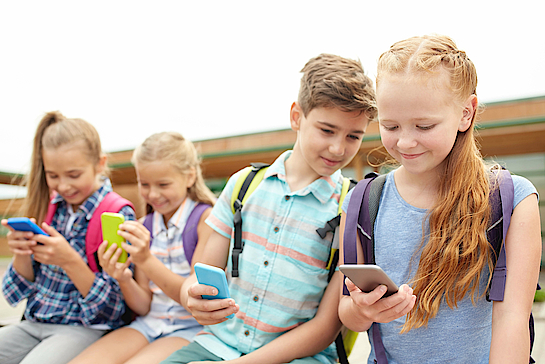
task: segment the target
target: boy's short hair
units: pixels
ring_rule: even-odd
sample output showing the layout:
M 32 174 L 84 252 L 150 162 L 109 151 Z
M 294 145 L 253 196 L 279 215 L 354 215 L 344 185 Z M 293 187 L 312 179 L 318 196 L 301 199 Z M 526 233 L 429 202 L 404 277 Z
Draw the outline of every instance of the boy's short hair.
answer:
M 302 70 L 301 86 L 299 91 L 298 102 L 305 116 L 309 114 L 312 109 L 319 107 L 334 107 L 344 111 L 356 111 L 365 112 L 370 120 L 375 119 L 377 111 L 373 81 L 365 75 L 361 62 L 330 54 L 322 54 L 309 60 Z

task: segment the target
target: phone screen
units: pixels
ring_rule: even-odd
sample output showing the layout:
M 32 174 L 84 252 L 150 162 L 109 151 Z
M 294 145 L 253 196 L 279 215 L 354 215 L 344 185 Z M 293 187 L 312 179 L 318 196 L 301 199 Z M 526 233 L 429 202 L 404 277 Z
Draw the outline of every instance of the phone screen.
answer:
M 121 249 L 121 243 L 125 242 L 125 239 L 119 235 L 118 236 L 119 225 L 125 221 L 123 214 L 106 212 L 101 215 L 101 219 L 103 239 L 108 242 L 108 249 L 112 244 L 116 244 Z M 121 255 L 117 261 L 123 263 L 127 261 L 128 256 L 127 252 L 123 250 Z

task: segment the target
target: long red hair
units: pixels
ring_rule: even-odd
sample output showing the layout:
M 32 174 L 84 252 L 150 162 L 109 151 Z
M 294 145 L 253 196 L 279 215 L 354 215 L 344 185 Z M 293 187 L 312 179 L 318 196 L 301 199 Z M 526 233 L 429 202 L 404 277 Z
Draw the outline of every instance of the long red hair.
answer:
M 492 271 L 492 258 L 486 234 L 490 213 L 489 192 L 490 194 L 489 173 L 478 149 L 474 134 L 475 115 L 474 114 L 468 131 L 458 133 L 454 146 L 445 161 L 444 172 L 440 178 L 439 193 L 436 204 L 429 212 L 429 235 L 422 238 L 423 247 L 416 274 L 412 282 L 414 293 L 417 297 L 416 305 L 408 315 L 402 332 L 427 325 L 429 319 L 435 317 L 443 300 L 452 308 L 469 293 L 474 303 L 481 295 L 480 283 L 485 267 Z M 391 74 L 407 73 L 412 76 L 437 77 L 445 71 L 449 74 L 449 85 L 455 98 L 459 101 L 465 101 L 472 95 L 476 95 L 477 76 L 475 66 L 463 51 L 459 50 L 451 39 L 445 36 L 425 36 L 411 38 L 396 43 L 386 52 L 381 55 L 378 63 L 377 88 L 379 88 L 381 77 Z

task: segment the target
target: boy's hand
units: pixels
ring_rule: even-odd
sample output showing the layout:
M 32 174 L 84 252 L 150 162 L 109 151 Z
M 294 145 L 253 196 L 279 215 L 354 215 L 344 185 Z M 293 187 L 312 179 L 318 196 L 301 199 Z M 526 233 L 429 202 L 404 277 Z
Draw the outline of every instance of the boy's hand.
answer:
M 115 279 L 119 282 L 123 282 L 128 281 L 133 278 L 133 273 L 129 268 L 131 261 L 131 257 L 129 257 L 125 263 L 117 262 L 122 253 L 122 249 L 115 244 L 112 244 L 108 249 L 107 246 L 108 242 L 104 240 L 104 242 L 100 244 L 97 251 L 97 255 L 99 260 L 99 264 L 108 275 Z
M 379 286 L 369 293 L 363 293 L 349 278 L 345 278 L 345 282 L 353 302 L 358 308 L 359 318 L 362 322 L 369 321 L 371 322 L 384 323 L 390 322 L 407 314 L 414 306 L 416 299 L 412 289 L 408 285 L 404 284 L 400 286 L 398 292 L 386 298 L 382 298 L 387 289 L 384 285 Z
M 51 236 L 39 235 L 34 235 L 33 239 L 39 244 L 35 245 L 32 249 L 34 253 L 34 259 L 43 264 L 49 264 L 58 266 L 62 268 L 66 265 L 72 263 L 77 259 L 81 259 L 80 255 L 75 250 L 64 237 L 64 236 L 46 223 L 42 223 L 42 229 Z
M 8 246 L 9 250 L 15 255 L 28 256 L 32 255 L 34 253 L 32 248 L 38 244 L 34 239 L 35 234 L 31 232 L 16 231 L 7 224 L 7 219 L 2 219 L 1 224 L 9 229 L 7 236 Z M 35 222 L 35 219 L 30 219 L 34 222 Z
M 150 243 L 150 233 L 147 228 L 143 226 L 140 222 L 134 221 L 125 221 L 124 223 L 120 224 L 118 234 L 122 237 L 131 244 L 122 243 L 122 247 L 128 252 L 134 264 L 138 265 L 145 263 L 147 259 L 151 258 L 152 255 L 149 249 Z
M 211 325 L 220 323 L 226 321 L 228 315 L 238 313 L 239 307 L 232 298 L 220 299 L 203 299 L 201 295 L 209 295 L 213 296 L 218 294 L 218 290 L 214 287 L 195 283 L 189 286 L 188 290 L 186 307 L 197 321 L 202 325 Z

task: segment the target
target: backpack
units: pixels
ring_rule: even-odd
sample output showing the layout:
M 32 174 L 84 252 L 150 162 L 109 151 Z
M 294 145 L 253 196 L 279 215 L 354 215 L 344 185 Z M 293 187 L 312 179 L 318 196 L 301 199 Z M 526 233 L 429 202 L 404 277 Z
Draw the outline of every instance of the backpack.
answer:
M 269 165 L 264 163 L 251 163 L 251 167 L 246 167 L 241 173 L 236 182 L 231 197 L 231 208 L 234 215 L 234 241 L 232 253 L 232 277 L 239 277 L 239 257 L 243 250 L 244 244 L 242 240 L 242 222 L 241 211 L 244 204 L 262 180 Z M 356 181 L 348 178 L 344 178 L 339 202 L 338 215 L 334 218 L 328 221 L 323 227 L 315 230 L 323 240 L 328 232 L 333 232 L 333 242 L 329 260 L 326 269 L 328 269 L 328 282 L 330 281 L 336 269 L 339 257 L 339 247 L 337 230 L 340 223 L 340 216 L 342 209 L 342 203 L 348 191 L 356 185 Z M 348 364 L 348 357 L 359 333 L 348 330 L 345 330 L 344 335 L 341 332 L 335 340 L 340 363 L 344 364 Z
M 370 173 L 361 181 L 355 187 L 348 206 L 344 237 L 344 264 L 357 264 L 357 245 L 356 234 L 358 234 L 361 242 L 365 259 L 365 264 L 375 264 L 374 245 L 374 225 L 378 210 L 383 187 L 386 180 L 386 175 L 378 175 L 374 173 Z M 503 237 L 507 234 L 513 209 L 514 187 L 510 173 L 506 170 L 495 170 L 494 175 L 500 178 L 495 178 L 499 183 L 498 188 L 493 188 L 490 198 L 492 209 L 491 219 L 494 223 L 487 229 L 487 238 L 494 252 L 495 265 L 490 284 L 487 288 L 486 297 L 487 301 L 503 301 L 506 277 L 506 258 Z M 378 327 L 375 326 L 372 338 L 378 363 L 388 363 Z M 534 342 L 534 325 L 533 316 L 530 314 L 529 327 L 531 350 Z M 349 295 L 347 288 L 343 283 L 343 295 Z M 535 362 L 530 356 L 530 364 Z
M 134 209 L 133 204 L 128 200 L 123 198 L 115 192 L 109 191 L 104 197 L 95 210 L 88 224 L 85 240 L 85 247 L 88 264 L 91 270 L 95 273 L 102 271 L 98 261 L 97 251 L 98 247 L 103 241 L 100 216 L 104 212 L 119 212 L 123 207 L 128 206 Z M 44 221 L 49 225 L 52 221 L 58 206 L 58 204 L 49 203 L 48 210 Z
M 193 256 L 198 240 L 197 228 L 201 217 L 205 210 L 212 206 L 202 203 L 197 203 L 189 215 L 182 233 L 183 248 L 187 261 L 191 264 Z M 146 215 L 143 224 L 146 227 L 150 233 L 150 247 L 153 241 L 153 212 Z

